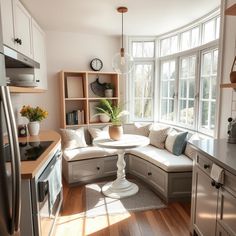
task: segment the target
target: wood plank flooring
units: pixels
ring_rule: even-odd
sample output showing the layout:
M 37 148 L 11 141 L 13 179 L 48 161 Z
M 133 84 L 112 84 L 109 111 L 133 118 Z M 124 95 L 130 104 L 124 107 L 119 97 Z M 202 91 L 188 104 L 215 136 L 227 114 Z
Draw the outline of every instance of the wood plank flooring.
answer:
M 86 235 L 93 236 L 189 236 L 190 212 L 190 203 L 171 203 L 165 208 L 157 210 L 150 210 L 139 212 L 122 214 L 114 216 L 101 216 L 93 218 L 89 218 L 81 217 L 81 213 L 85 211 L 85 186 L 68 187 L 64 182 L 64 198 L 63 209 L 58 219 L 54 233 L 54 236 L 82 236 Z

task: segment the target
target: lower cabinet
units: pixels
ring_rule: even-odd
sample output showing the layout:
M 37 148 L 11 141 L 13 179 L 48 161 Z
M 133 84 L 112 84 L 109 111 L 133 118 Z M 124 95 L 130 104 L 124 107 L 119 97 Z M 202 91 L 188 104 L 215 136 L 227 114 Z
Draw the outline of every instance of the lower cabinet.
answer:
M 215 235 L 216 224 L 217 204 L 218 190 L 214 188 L 211 184 L 211 178 L 206 174 L 199 168 L 198 167 L 194 167 L 194 173 L 193 171 L 195 181 L 194 186 L 195 190 L 194 202 L 192 208 L 194 209 L 193 222 L 195 233 L 196 234 L 197 232 L 197 235 L 211 236 Z
M 116 156 L 112 156 L 110 157 L 98 158 L 86 160 L 68 162 L 64 161 L 63 164 L 63 174 L 66 179 L 69 183 L 76 183 L 88 181 L 108 176 L 115 175 L 117 171 L 116 162 L 117 164 L 117 158 Z
M 212 180 L 210 174 L 212 163 L 205 157 L 200 154 L 195 157 L 194 163 L 193 175 L 192 192 L 191 218 L 192 226 L 192 232 L 194 236 L 235 236 L 236 234 L 236 176 L 233 175 L 226 170 L 225 171 L 224 185 L 219 188 L 212 186 Z

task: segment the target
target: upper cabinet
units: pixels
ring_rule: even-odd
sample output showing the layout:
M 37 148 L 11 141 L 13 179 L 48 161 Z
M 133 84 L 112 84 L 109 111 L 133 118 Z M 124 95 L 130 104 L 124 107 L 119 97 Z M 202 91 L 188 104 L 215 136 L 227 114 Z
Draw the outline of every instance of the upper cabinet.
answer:
M 33 20 L 32 21 L 32 32 L 33 48 L 33 52 L 34 60 L 40 63 L 40 69 L 34 69 L 35 79 L 35 80 L 38 84 L 38 87 L 42 89 L 47 89 L 47 77 L 46 58 L 45 38 L 45 34 L 44 33 L 38 24 Z
M 0 0 L 1 8 L 2 25 L 3 37 L 3 44 L 11 48 L 40 63 L 40 69 L 28 69 L 31 70 L 29 73 L 34 73 L 35 81 L 38 85 L 37 89 L 46 90 L 47 88 L 47 75 L 46 58 L 45 35 L 43 31 L 40 27 L 25 8 L 19 0 Z M 20 73 L 19 70 L 12 70 L 11 73 Z
M 33 57 L 32 53 L 31 30 L 31 16 L 19 1 L 20 0 L 1 0 L 2 27 L 3 33 L 3 43 L 8 46 L 31 58 Z
M 31 28 L 31 16 L 21 3 L 19 0 L 13 0 L 13 9 L 14 29 L 14 39 L 16 47 L 17 50 L 23 54 L 31 58 L 32 58 L 33 54 L 32 53 L 32 40 L 31 35 L 32 37 Z

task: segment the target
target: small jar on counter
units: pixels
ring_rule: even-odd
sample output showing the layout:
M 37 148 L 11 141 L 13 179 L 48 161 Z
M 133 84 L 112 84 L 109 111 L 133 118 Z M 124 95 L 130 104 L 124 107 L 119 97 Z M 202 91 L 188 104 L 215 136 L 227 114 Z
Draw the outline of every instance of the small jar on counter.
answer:
M 27 135 L 27 125 L 25 124 L 21 124 L 23 125 L 19 125 L 18 128 L 18 137 L 26 137 Z

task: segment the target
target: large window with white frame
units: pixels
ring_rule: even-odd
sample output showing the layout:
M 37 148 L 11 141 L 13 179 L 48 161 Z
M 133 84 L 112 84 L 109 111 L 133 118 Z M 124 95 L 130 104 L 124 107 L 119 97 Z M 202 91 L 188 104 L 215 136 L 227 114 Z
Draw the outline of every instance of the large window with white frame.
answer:
M 158 37 L 153 40 L 142 40 L 142 37 L 133 39 L 130 37 L 129 50 L 135 61 L 135 68 L 129 79 L 129 95 L 132 102 L 131 108 L 131 121 L 159 121 L 173 124 L 214 136 L 215 127 L 216 97 L 218 50 L 218 44 L 220 21 L 219 10 L 212 14 L 194 23 L 175 32 Z

